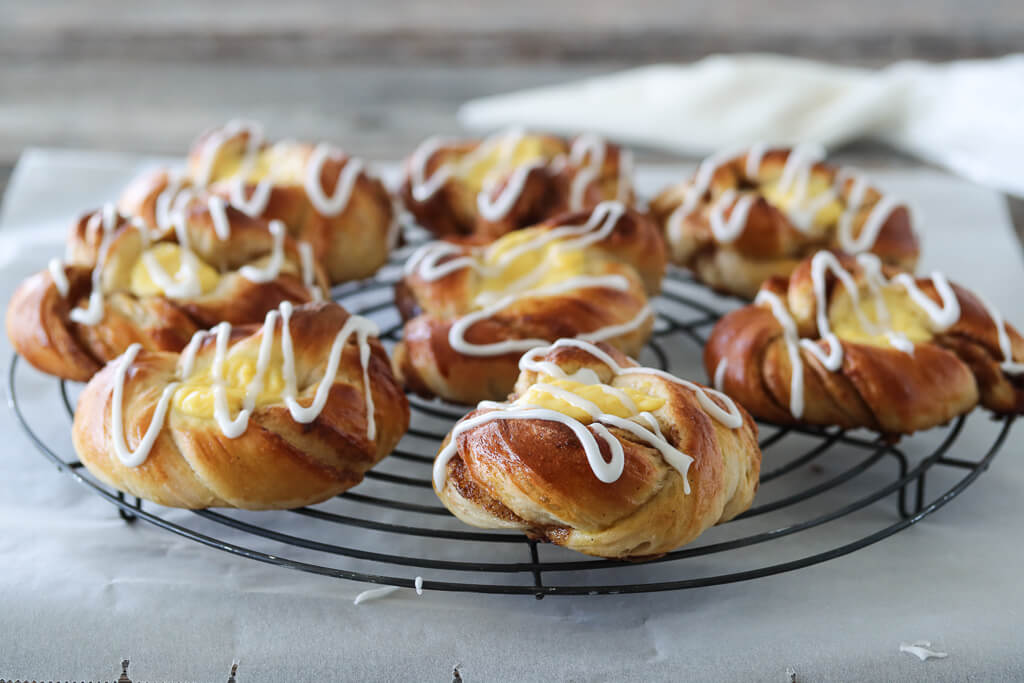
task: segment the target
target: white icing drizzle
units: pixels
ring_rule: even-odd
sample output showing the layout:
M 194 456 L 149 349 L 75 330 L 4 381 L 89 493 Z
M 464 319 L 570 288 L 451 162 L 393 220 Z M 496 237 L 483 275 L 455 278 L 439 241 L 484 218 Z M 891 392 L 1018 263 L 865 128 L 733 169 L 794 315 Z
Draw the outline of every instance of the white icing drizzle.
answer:
M 710 226 L 715 239 L 721 243 L 729 243 L 738 238 L 745 228 L 750 210 L 757 199 L 757 195 L 749 194 L 739 197 L 735 189 L 730 188 L 724 192 L 712 206 L 709 213 Z M 670 220 L 682 221 L 684 217 L 678 209 L 671 215 Z M 724 218 L 724 211 L 727 206 L 731 207 L 731 212 L 727 222 Z
M 351 314 L 336 336 L 330 349 L 327 366 L 314 394 L 314 399 L 308 407 L 301 406 L 295 398 L 297 391 L 297 377 L 295 371 L 295 360 L 290 329 L 290 319 L 293 309 L 291 302 L 282 302 L 280 309 L 283 326 L 281 345 L 283 357 L 283 371 L 285 386 L 283 397 L 293 419 L 300 423 L 307 424 L 312 422 L 323 410 L 338 370 L 342 353 L 349 336 L 355 334 L 359 350 L 364 382 L 364 392 L 367 416 L 367 438 L 373 440 L 376 435 L 374 406 L 368 372 L 371 350 L 367 340 L 369 336 L 379 335 L 379 329 L 372 320 Z
M 198 257 L 190 249 L 183 249 L 181 253 L 181 263 L 177 274 L 172 278 L 161 266 L 152 252 L 147 251 L 142 254 L 141 259 L 152 281 L 168 296 L 172 298 L 180 298 L 195 297 L 201 294 L 201 283 L 199 277 L 199 266 Z
M 517 167 L 508 178 L 505 185 L 493 200 L 491 196 L 494 184 L 487 185 L 477 196 L 477 210 L 484 219 L 490 221 L 497 221 L 503 219 L 509 212 L 517 200 L 522 194 L 528 176 L 533 170 L 544 167 L 544 163 L 540 161 L 534 161 Z
M 107 257 L 112 235 L 117 225 L 118 215 L 113 203 L 107 203 L 99 213 L 93 215 L 89 222 L 89 226 L 95 229 L 98 220 L 102 229 L 102 236 L 96 263 L 91 274 L 91 283 L 92 287 L 86 309 L 78 307 L 71 310 L 69 316 L 72 321 L 85 325 L 95 325 L 102 320 L 104 313 L 104 303 L 101 288 L 102 267 Z
M 450 242 L 438 241 L 425 245 L 412 254 L 404 268 L 405 275 L 414 274 L 427 281 L 434 281 L 467 267 L 484 276 L 495 277 L 522 255 L 557 240 L 563 240 L 567 249 L 583 248 L 603 239 L 612 232 L 626 209 L 620 202 L 608 201 L 597 205 L 584 224 L 559 226 L 539 233 L 531 239 L 501 254 L 493 265 L 486 263 L 494 252 L 493 245 L 480 252 L 461 255 L 442 263 L 443 258 L 463 253 L 464 248 Z M 554 296 L 578 289 L 598 287 L 624 291 L 629 289 L 629 281 L 621 275 L 577 276 L 544 287 L 528 289 L 543 273 L 544 263 L 508 286 L 504 295 L 483 293 L 473 302 L 482 307 L 457 319 L 449 330 L 448 340 L 454 350 L 470 356 L 490 356 L 527 350 L 549 341 L 544 339 L 515 339 L 487 344 L 474 344 L 467 341 L 465 335 L 471 326 L 490 317 L 525 297 Z M 644 324 L 654 313 L 649 306 L 645 306 L 634 318 L 624 323 L 606 327 L 578 335 L 583 339 L 601 341 L 634 331 Z
M 819 145 L 805 143 L 797 145 L 791 149 L 787 157 L 778 185 L 779 191 L 784 193 L 792 190 L 797 203 L 801 202 L 806 198 L 812 166 L 821 161 L 825 155 L 825 150 Z
M 720 392 L 724 391 L 724 380 L 728 365 L 728 359 L 723 357 L 718 363 L 714 372 L 713 381 L 713 385 L 716 390 Z
M 580 225 L 563 225 L 540 232 L 533 238 L 503 253 L 493 266 L 486 265 L 483 261 L 490 261 L 495 248 L 494 244 L 477 253 L 479 257 L 469 254 L 440 264 L 441 259 L 454 254 L 462 253 L 464 248 L 450 242 L 442 241 L 431 242 L 418 249 L 409 259 L 404 267 L 405 275 L 416 274 L 426 281 L 435 281 L 451 273 L 468 267 L 485 276 L 492 277 L 499 276 L 507 266 L 524 254 L 538 249 L 554 241 L 566 239 L 566 249 L 583 248 L 599 241 L 611 234 L 626 210 L 621 202 L 607 201 L 599 204 L 594 208 L 586 222 Z
M 215 233 L 221 241 L 225 241 L 230 238 L 231 230 L 230 222 L 227 214 L 227 203 L 222 197 L 216 196 L 211 196 L 208 201 L 208 207 L 214 227 Z
M 202 341 L 208 333 L 206 330 L 200 330 L 195 332 L 186 346 L 181 353 L 178 364 L 178 373 L 180 377 L 185 377 L 192 374 L 196 356 Z
M 433 470 L 434 487 L 439 490 L 444 486 L 447 476 L 447 465 L 456 452 L 458 437 L 470 430 L 487 423 L 499 420 L 531 419 L 561 423 L 572 430 L 582 445 L 589 464 L 595 476 L 604 483 L 612 483 L 620 477 L 624 467 L 624 454 L 621 444 L 608 430 L 598 423 L 591 425 L 593 432 L 580 422 L 566 415 L 553 410 L 526 405 L 518 406 L 488 402 L 482 402 L 479 407 L 488 407 L 492 410 L 461 421 L 452 430 L 449 442 L 436 458 Z M 601 438 L 608 446 L 612 456 L 611 461 L 605 461 L 596 438 Z
M 252 282 L 259 283 L 268 282 L 278 277 L 284 258 L 283 246 L 285 234 L 285 226 L 280 220 L 271 220 L 268 229 L 273 238 L 273 246 L 271 256 L 267 264 L 262 267 L 247 265 L 239 269 L 239 274 Z
M 943 273 L 933 272 L 930 278 L 942 302 L 939 306 L 918 287 L 916 280 L 908 274 L 900 273 L 890 281 L 885 279 L 880 261 L 877 256 L 867 253 L 858 255 L 857 259 L 865 273 L 865 279 L 875 299 L 879 323 L 873 323 L 861 312 L 859 290 L 853 277 L 839 262 L 831 252 L 822 251 L 813 256 L 811 271 L 816 311 L 816 323 L 820 339 L 829 346 L 827 354 L 818 342 L 808 339 L 800 339 L 795 322 L 783 301 L 773 292 L 761 289 L 754 301 L 755 306 L 768 302 L 774 316 L 783 328 L 783 337 L 791 362 L 790 412 L 794 417 L 801 418 L 804 408 L 803 359 L 800 354 L 801 348 L 815 355 L 828 371 L 835 372 L 841 368 L 843 357 L 842 343 L 831 330 L 827 312 L 826 272 L 831 270 L 847 290 L 860 325 L 869 333 L 884 335 L 894 348 L 912 355 L 915 345 L 903 334 L 885 327 L 891 319 L 880 293 L 882 287 L 895 283 L 904 287 L 913 303 L 926 313 L 934 331 L 941 332 L 956 323 L 960 316 L 959 302 Z
M 248 134 L 244 155 L 232 177 L 229 195 L 232 205 L 252 217 L 259 217 L 267 210 L 274 184 L 274 168 L 258 182 L 249 197 L 245 196 L 246 182 L 251 174 L 265 140 L 262 127 L 257 123 L 233 120 L 211 135 L 204 148 L 196 180 L 197 185 L 205 187 L 210 184 L 214 164 L 219 151 L 227 141 L 240 134 Z M 329 196 L 325 193 L 321 180 L 323 166 L 327 159 L 340 159 L 345 157 L 342 151 L 326 143 L 318 143 L 306 162 L 303 174 L 303 187 L 310 202 L 319 214 L 329 217 L 336 216 L 343 212 L 349 204 L 357 179 L 364 173 L 365 164 L 361 159 L 350 157 L 340 171 L 333 194 Z M 297 144 L 290 141 L 280 141 L 276 145 Z
M 111 411 L 111 427 L 114 451 L 121 463 L 129 467 L 136 467 L 145 461 L 163 426 L 171 398 L 175 390 L 180 386 L 180 382 L 173 382 L 164 388 L 145 433 L 134 450 L 129 450 L 125 442 L 123 423 L 123 398 L 125 378 L 128 369 L 134 361 L 141 348 L 141 344 L 133 343 L 125 352 L 119 361 L 115 371 Z
M 853 237 L 853 222 L 862 205 L 866 186 L 862 178 L 858 176 L 855 180 L 846 204 L 846 208 L 840 217 L 838 228 L 838 237 L 840 246 L 847 252 L 854 254 L 869 250 L 876 242 L 884 224 L 896 209 L 903 205 L 890 195 L 883 196 L 874 205 L 865 220 L 857 237 Z
M 434 281 L 456 271 L 469 267 L 479 272 L 480 266 L 476 258 L 469 256 L 464 256 L 441 263 L 441 259 L 452 254 L 462 253 L 463 248 L 455 243 L 442 241 L 434 241 L 420 247 L 412 254 L 403 267 L 404 274 L 408 276 L 415 273 L 424 280 Z
M 282 318 L 281 348 L 282 356 L 282 373 L 285 386 L 282 396 L 294 421 L 304 424 L 312 423 L 324 409 L 330 389 L 336 378 L 343 349 L 351 335 L 355 333 L 362 369 L 367 418 L 367 438 L 372 441 L 376 436 L 374 407 L 368 369 L 371 352 L 368 337 L 380 333 L 374 321 L 351 314 L 336 336 L 330 349 L 326 367 L 309 406 L 303 406 L 297 402 L 297 381 L 293 343 L 289 325 L 294 306 L 284 301 L 278 310 L 268 312 L 262 328 L 255 375 L 246 389 L 240 412 L 233 419 L 230 415 L 223 369 L 229 352 L 228 345 L 232 326 L 224 321 L 209 332 L 200 331 L 195 334 L 180 355 L 177 374 L 179 381 L 172 382 L 163 391 L 145 435 L 133 452 L 125 445 L 123 427 L 123 396 L 126 372 L 142 346 L 134 343 L 119 360 L 114 380 L 112 404 L 112 427 L 115 452 L 124 465 L 134 467 L 145 461 L 164 423 L 170 400 L 174 392 L 192 372 L 198 348 L 206 334 L 216 334 L 215 349 L 210 372 L 214 397 L 214 419 L 224 436 L 231 439 L 237 438 L 245 432 L 258 397 L 263 389 L 270 362 L 277 318 Z
M 519 362 L 520 369 L 549 375 L 559 379 L 569 379 L 586 384 L 602 384 L 595 373 L 586 368 L 587 373 L 580 371 L 569 376 L 556 364 L 549 361 L 538 361 L 537 358 L 561 347 L 574 347 L 585 351 L 606 365 L 616 376 L 632 374 L 656 376 L 667 381 L 680 385 L 694 392 L 702 408 L 715 419 L 730 429 L 740 428 L 744 422 L 742 416 L 733 400 L 719 390 L 707 388 L 657 369 L 646 367 L 621 367 L 610 354 L 586 340 L 580 339 L 563 338 L 548 346 L 534 348 L 522 356 Z M 723 410 L 710 396 L 718 399 L 727 407 Z
M 155 217 L 157 230 L 162 233 L 171 230 L 174 219 L 172 208 L 183 189 L 185 178 L 183 173 L 175 171 L 168 171 L 166 184 L 164 188 L 157 196 L 155 206 Z M 190 196 L 191 191 L 187 191 Z
M 912 643 L 902 642 L 899 647 L 899 652 L 911 654 L 917 657 L 920 661 L 925 661 L 931 658 L 936 658 L 940 659 L 948 657 L 948 653 L 932 650 L 932 642 L 925 640 L 919 640 Z
M 578 166 L 582 165 L 585 160 L 589 159 L 589 163 L 578 170 L 570 183 L 569 211 L 577 211 L 582 209 L 585 191 L 595 180 L 604 164 L 607 152 L 607 145 L 604 140 L 594 134 L 584 134 L 579 136 L 574 140 L 570 150 L 569 161 Z M 620 186 L 620 195 L 622 190 Z
M 702 408 L 712 417 L 733 430 L 743 425 L 742 416 L 732 400 L 720 392 L 702 387 L 654 368 L 636 367 L 622 367 L 605 351 L 581 339 L 561 339 L 548 346 L 535 348 L 520 358 L 520 369 L 560 379 L 567 379 L 600 386 L 605 391 L 618 397 L 625 407 L 636 414 L 630 419 L 604 413 L 597 404 L 563 388 L 541 381 L 532 384 L 530 388 L 549 394 L 587 413 L 593 421 L 588 426 L 562 413 L 534 406 L 484 401 L 477 405 L 479 409 L 487 411 L 458 423 L 452 431 L 448 443 L 435 460 L 433 474 L 435 488 L 442 489 L 447 477 L 448 464 L 457 451 L 457 439 L 463 434 L 482 425 L 499 420 L 532 419 L 557 422 L 572 429 L 580 443 L 593 473 L 602 483 L 611 483 L 618 480 L 624 470 L 625 458 L 621 443 L 606 427 L 610 426 L 625 431 L 658 450 L 668 464 L 682 475 L 686 494 L 690 492 L 687 474 L 693 458 L 674 447 L 665 437 L 655 416 L 647 411 L 639 412 L 634 402 L 620 389 L 603 384 L 593 370 L 585 367 L 569 375 L 554 362 L 537 360 L 555 348 L 570 346 L 583 349 L 602 362 L 616 375 L 637 374 L 653 375 L 683 386 L 694 392 Z M 598 437 L 609 446 L 610 458 L 607 462 L 601 452 Z M 725 411 L 708 394 L 714 395 L 728 407 Z
M 1012 374 L 1024 374 L 1024 363 L 1014 361 L 1012 345 L 1011 340 L 1006 328 L 1006 324 L 1000 312 L 985 298 L 980 295 L 975 295 L 982 304 L 996 328 L 999 347 L 1003 357 L 1000 367 L 1005 372 Z
M 252 159 L 264 142 L 264 133 L 261 125 L 255 122 L 234 119 L 229 121 L 221 128 L 212 132 L 205 143 L 199 165 L 196 180 L 199 185 L 204 187 L 210 184 L 214 165 L 216 158 L 224 144 L 233 138 L 241 134 L 247 134 L 246 157 L 239 168 L 251 168 Z
M 448 339 L 453 349 L 466 355 L 475 356 L 490 356 L 526 350 L 549 341 L 544 339 L 513 339 L 486 344 L 475 344 L 467 341 L 464 336 L 471 326 L 510 306 L 523 296 L 541 297 L 558 295 L 574 290 L 588 288 L 605 288 L 623 291 L 629 290 L 629 281 L 621 275 L 607 275 L 605 276 L 577 276 L 549 286 L 527 291 L 521 294 L 508 295 L 481 309 L 465 315 L 455 321 L 449 330 Z M 622 325 L 606 327 L 580 336 L 587 336 L 598 341 L 623 334 L 639 327 L 653 312 L 646 306 L 637 317 Z
M 856 254 L 871 249 L 889 216 L 898 208 L 906 205 L 890 196 L 884 196 L 872 207 L 857 236 L 853 238 L 853 223 L 866 198 L 868 183 L 862 175 L 841 168 L 837 173 L 833 187 L 806 201 L 812 167 L 824 158 L 824 149 L 817 145 L 800 144 L 792 148 L 788 155 L 777 187 L 780 192 L 792 191 L 795 200 L 786 212 L 792 225 L 804 234 L 812 230 L 815 216 L 826 206 L 840 197 L 846 180 L 852 177 L 853 181 L 845 200 L 845 208 L 838 221 L 838 243 L 845 252 Z M 680 235 L 685 219 L 695 211 L 700 201 L 710 189 L 715 173 L 725 164 L 745 154 L 744 173 L 749 182 L 757 182 L 767 147 L 764 143 L 756 143 L 746 150 L 730 149 L 712 155 L 701 163 L 692 183 L 683 187 L 684 199 L 669 216 L 666 227 L 670 235 Z M 710 207 L 709 216 L 712 232 L 717 242 L 728 245 L 744 232 L 750 207 L 756 200 L 756 195 L 741 195 L 731 187 Z M 724 222 L 723 213 L 728 206 L 733 206 L 729 222 Z
M 69 290 L 69 283 L 64 268 L 64 264 L 59 258 L 52 258 L 48 263 L 48 269 L 52 279 L 61 297 L 66 297 Z
M 308 242 L 299 242 L 297 246 L 300 257 L 301 270 L 303 282 L 307 289 L 310 293 L 313 301 L 318 301 L 323 299 L 323 294 L 319 286 L 316 285 L 315 280 L 314 259 L 312 247 Z
M 443 146 L 449 142 L 440 137 L 434 136 L 424 141 L 413 153 L 410 158 L 410 170 L 411 194 L 416 201 L 423 202 L 434 196 L 453 174 L 454 170 L 450 163 L 443 164 L 428 177 L 426 175 L 426 165 L 430 158 Z M 481 149 L 482 145 L 476 149 Z
M 327 196 L 320 181 L 323 166 L 327 158 L 344 159 L 342 151 L 320 142 L 315 148 L 306 166 L 305 179 L 305 189 L 308 197 L 316 210 L 323 216 L 335 216 L 344 211 L 350 200 L 355 183 L 363 169 L 364 165 L 362 160 L 355 158 L 349 158 L 340 172 L 333 195 Z
M 262 269 L 251 266 L 244 266 L 239 270 L 239 274 L 252 282 L 261 283 L 272 280 L 278 276 L 284 259 L 283 245 L 286 232 L 284 224 L 278 220 L 272 220 L 268 225 L 268 229 L 273 238 L 271 258 L 268 264 Z M 323 299 L 323 294 L 315 282 L 315 274 L 312 247 L 308 242 L 300 241 L 297 245 L 303 282 L 314 302 Z M 227 212 L 227 202 L 219 196 L 209 197 L 208 208 L 216 234 L 221 241 L 227 241 L 231 235 L 231 227 Z M 177 296 L 194 296 L 199 294 L 199 285 L 198 274 L 196 270 L 194 281 L 195 294 L 182 294 Z M 176 296 L 161 285 L 170 296 Z M 190 251 L 186 255 L 195 257 Z M 179 233 L 179 242 L 183 239 Z
M 783 336 L 790 360 L 792 371 L 790 393 L 790 413 L 797 418 L 802 417 L 804 408 L 803 385 L 803 363 L 800 354 L 799 338 L 795 322 L 782 301 L 776 294 L 767 290 L 760 290 L 755 298 L 754 305 L 768 303 L 775 317 L 783 328 Z
M 366 590 L 357 595 L 353 604 L 358 605 L 364 602 L 380 599 L 401 590 L 399 586 L 384 586 L 383 587 Z
M 904 286 L 914 303 L 924 310 L 931 320 L 936 331 L 940 332 L 944 331 L 953 325 L 959 320 L 961 313 L 959 302 L 943 273 L 933 272 L 930 277 L 935 288 L 940 297 L 941 306 L 937 304 L 918 287 L 914 277 L 906 273 L 901 273 L 895 276 L 894 281 Z
M 583 134 L 574 139 L 568 157 L 559 156 L 549 161 L 535 160 L 517 167 L 512 172 L 497 196 L 493 196 L 494 185 L 500 178 L 487 178 L 476 200 L 478 213 L 487 221 L 497 221 L 505 218 L 522 193 L 529 173 L 535 169 L 547 167 L 552 173 L 561 171 L 568 162 L 578 167 L 570 183 L 568 207 L 571 211 L 583 210 L 585 191 L 599 175 L 607 156 L 607 142 L 594 134 Z M 429 138 L 418 147 L 410 158 L 409 173 L 411 192 L 414 199 L 420 202 L 429 200 L 451 179 L 498 150 L 498 168 L 503 168 L 512 157 L 526 134 L 525 129 L 515 128 L 494 135 L 481 141 L 474 149 L 460 159 L 443 163 L 428 176 L 426 168 L 429 161 L 440 148 L 452 142 L 438 137 Z M 633 158 L 624 151 L 620 155 L 617 200 L 625 201 L 631 189 L 629 178 Z
M 749 182 L 757 182 L 764 155 L 767 150 L 767 146 L 764 142 L 754 143 L 746 152 L 745 174 Z
M 215 354 L 211 368 L 211 378 L 213 382 L 214 406 L 214 418 L 226 438 L 235 439 L 247 430 L 249 419 L 257 395 L 262 388 L 263 377 L 269 357 L 269 344 L 266 340 L 272 340 L 274 320 L 271 315 L 273 311 L 267 317 L 262 333 L 261 345 L 258 356 L 256 376 L 247 388 L 243 401 L 243 408 L 235 418 L 230 417 L 229 409 L 223 372 L 223 366 L 227 353 L 227 344 L 231 331 L 231 325 L 223 321 L 214 328 L 216 338 Z M 267 346 L 267 354 L 263 353 Z
M 423 580 L 422 576 L 416 576 L 414 582 L 415 590 L 418 596 L 423 596 Z
M 255 218 L 260 216 L 265 212 L 268 205 L 273 187 L 273 178 L 271 173 L 259 181 L 249 196 L 245 197 L 245 179 L 248 175 L 248 171 L 239 174 L 232 183 L 229 193 L 230 200 L 233 206 L 249 216 Z

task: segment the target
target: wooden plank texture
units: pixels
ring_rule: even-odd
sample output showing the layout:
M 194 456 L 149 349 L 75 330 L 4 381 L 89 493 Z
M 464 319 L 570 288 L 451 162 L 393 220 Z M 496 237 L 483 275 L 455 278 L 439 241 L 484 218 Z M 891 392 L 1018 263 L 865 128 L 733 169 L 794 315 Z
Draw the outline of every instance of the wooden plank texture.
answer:
M 459 103 L 474 96 L 563 81 L 655 61 L 690 61 L 715 52 L 769 51 L 853 64 L 875 65 L 908 58 L 933 60 L 993 56 L 1024 48 L 1024 3 L 1020 0 L 821 0 L 719 0 L 712 2 L 665 0 L 518 0 L 514 2 L 425 2 L 414 0 L 358 2 L 254 0 L 243 2 L 137 0 L 127 3 L 111 0 L 0 0 L 0 168 L 9 169 L 24 146 L 45 145 L 181 154 L 198 130 L 238 115 L 262 119 L 271 134 L 334 140 L 356 153 L 373 158 L 400 158 L 428 134 L 457 132 L 454 113 Z M 906 162 L 869 147 L 865 155 L 879 163 Z

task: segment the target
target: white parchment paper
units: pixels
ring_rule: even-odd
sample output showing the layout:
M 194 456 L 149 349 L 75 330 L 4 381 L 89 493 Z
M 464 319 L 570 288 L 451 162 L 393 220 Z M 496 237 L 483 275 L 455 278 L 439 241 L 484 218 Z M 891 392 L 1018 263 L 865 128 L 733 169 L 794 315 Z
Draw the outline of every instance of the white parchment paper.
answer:
M 233 658 L 241 661 L 237 680 L 450 680 L 456 664 L 466 682 L 506 680 L 785 680 L 791 666 L 802 680 L 1020 680 L 1024 675 L 1020 627 L 1024 620 L 1024 545 L 1020 527 L 1024 512 L 1024 457 L 1019 426 L 987 474 L 939 513 L 890 539 L 837 560 L 754 582 L 655 595 L 544 599 L 404 591 L 355 607 L 353 598 L 369 586 L 284 570 L 215 551 L 143 523 L 126 526 L 111 507 L 38 456 L 5 407 L 0 414 L 0 678 L 114 680 L 122 657 L 131 657 L 134 680 L 225 680 Z M 923 220 L 924 271 L 936 268 L 985 293 L 1015 325 L 1024 325 L 1024 268 L 1001 196 L 934 172 L 875 173 L 881 185 L 913 201 Z M 116 195 L 133 173 L 154 160 L 105 154 L 33 149 L 25 154 L 11 178 L 0 223 L 0 296 L 6 302 L 17 282 L 61 252 L 60 242 L 72 216 Z M 751 560 L 768 565 L 827 546 L 830 533 L 855 534 L 896 521 L 892 500 L 817 533 L 750 548 L 734 560 L 705 558 L 707 573 L 747 568 Z M 53 399 L 53 380 L 28 377 L 22 404 L 47 436 L 69 449 L 68 420 Z M 899 643 L 923 639 L 950 657 L 924 662 L 898 651 Z M 683 168 L 641 168 L 641 189 L 651 191 L 682 174 Z M 957 442 L 968 453 L 990 437 L 982 425 Z M 427 540 L 400 539 L 402 551 L 427 555 L 436 551 Z M 893 479 L 888 470 L 866 476 L 864 486 Z M 0 339 L 0 357 L 6 372 L 11 346 Z M 824 511 L 836 505 L 825 496 L 814 504 Z M 389 573 L 390 568 L 363 564 L 359 569 Z M 182 511 L 171 519 L 192 519 Z

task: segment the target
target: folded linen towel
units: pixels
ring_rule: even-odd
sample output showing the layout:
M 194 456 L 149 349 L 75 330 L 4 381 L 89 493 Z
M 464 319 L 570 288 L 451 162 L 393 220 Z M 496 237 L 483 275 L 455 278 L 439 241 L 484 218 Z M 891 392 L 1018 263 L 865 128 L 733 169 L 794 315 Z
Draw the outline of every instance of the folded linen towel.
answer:
M 978 182 L 1024 197 L 1024 58 L 1024 54 L 995 59 L 932 64 L 905 61 L 880 70 L 844 67 L 772 55 L 713 56 L 689 65 L 654 65 L 565 84 L 482 98 L 463 104 L 458 116 L 465 126 L 481 131 L 513 125 L 564 133 L 591 131 L 628 143 L 647 145 L 693 155 L 703 155 L 719 149 L 761 141 L 785 144 L 815 142 L 833 148 L 858 139 L 878 140 Z

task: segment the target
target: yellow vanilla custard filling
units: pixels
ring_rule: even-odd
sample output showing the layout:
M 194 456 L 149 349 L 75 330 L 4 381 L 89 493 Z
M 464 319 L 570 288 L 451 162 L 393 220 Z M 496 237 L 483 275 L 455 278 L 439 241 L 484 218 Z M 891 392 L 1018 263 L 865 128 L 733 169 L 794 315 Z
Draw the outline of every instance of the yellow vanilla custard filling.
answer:
M 488 181 L 505 174 L 520 166 L 534 162 L 548 162 L 563 151 L 555 141 L 543 137 L 526 135 L 518 138 L 497 141 L 478 157 L 467 157 L 467 162 L 459 174 L 462 181 L 474 191 L 480 191 Z
M 246 172 L 242 179 L 245 183 L 254 184 L 271 177 L 276 184 L 303 184 L 306 172 L 308 157 L 305 148 L 286 144 L 276 144 L 264 148 L 253 155 Z M 246 170 L 243 166 L 246 162 L 245 145 L 236 146 L 226 145 L 219 150 L 210 171 L 210 182 L 217 182 L 235 178 Z
M 844 341 L 878 346 L 891 346 L 891 342 L 885 332 L 895 332 L 905 335 L 909 341 L 917 343 L 929 341 L 933 335 L 927 313 L 914 303 L 904 287 L 897 285 L 888 285 L 875 294 L 862 291 L 858 307 L 860 314 L 878 329 L 866 329 L 855 310 L 853 300 L 844 288 L 835 292 L 829 305 L 829 322 L 834 334 Z M 886 313 L 879 319 L 878 296 L 882 299 Z
M 213 418 L 215 402 L 214 381 L 211 367 L 185 380 L 175 392 L 172 401 L 173 408 L 180 413 L 199 418 Z M 244 398 L 256 375 L 257 361 L 255 356 L 238 354 L 226 357 L 222 367 L 223 384 L 228 407 L 232 418 L 243 408 Z M 254 408 L 280 400 L 285 387 L 280 360 L 275 363 L 273 357 L 263 377 L 263 384 L 260 391 L 256 396 Z
M 477 287 L 478 294 L 499 296 L 552 285 L 580 275 L 587 274 L 591 267 L 602 259 L 599 255 L 581 248 L 575 248 L 562 241 L 554 241 L 536 248 L 526 250 L 503 263 L 508 253 L 524 244 L 536 239 L 542 234 L 541 230 L 532 228 L 513 232 L 501 238 L 488 249 L 482 260 L 485 272 Z
M 581 422 L 588 423 L 592 421 L 594 416 L 581 405 L 584 401 L 594 405 L 603 413 L 623 418 L 631 418 L 642 412 L 655 411 L 665 403 L 664 399 L 649 395 L 635 388 L 623 387 L 614 387 L 604 384 L 587 384 L 569 379 L 560 379 L 544 376 L 541 381 L 533 385 L 513 403 L 549 409 L 561 413 Z M 575 404 L 571 397 L 559 396 L 565 391 L 582 400 Z M 557 391 L 551 392 L 545 387 L 554 387 Z M 629 400 L 624 402 L 623 395 Z M 632 406 L 628 405 L 628 401 L 632 402 Z
M 790 183 L 790 187 L 784 190 L 780 190 L 778 182 L 770 182 L 761 186 L 760 191 L 768 202 L 784 212 L 799 211 L 807 210 L 812 203 L 824 194 L 832 191 L 832 184 L 825 178 L 813 174 L 809 179 L 802 197 L 797 196 L 798 183 Z M 811 218 L 812 224 L 819 228 L 834 224 L 839 220 L 843 212 L 843 206 L 838 198 L 834 198 L 819 207 Z
M 129 289 L 138 296 L 150 296 L 167 294 L 154 275 L 154 269 L 158 268 L 177 285 L 181 285 L 190 280 L 197 281 L 201 293 L 206 293 L 215 288 L 220 278 L 218 271 L 194 254 L 185 252 L 178 244 L 167 242 L 163 242 L 146 249 L 131 268 Z M 182 268 L 183 262 L 186 258 L 191 260 L 191 265 L 195 272 L 194 276 L 187 274 Z

